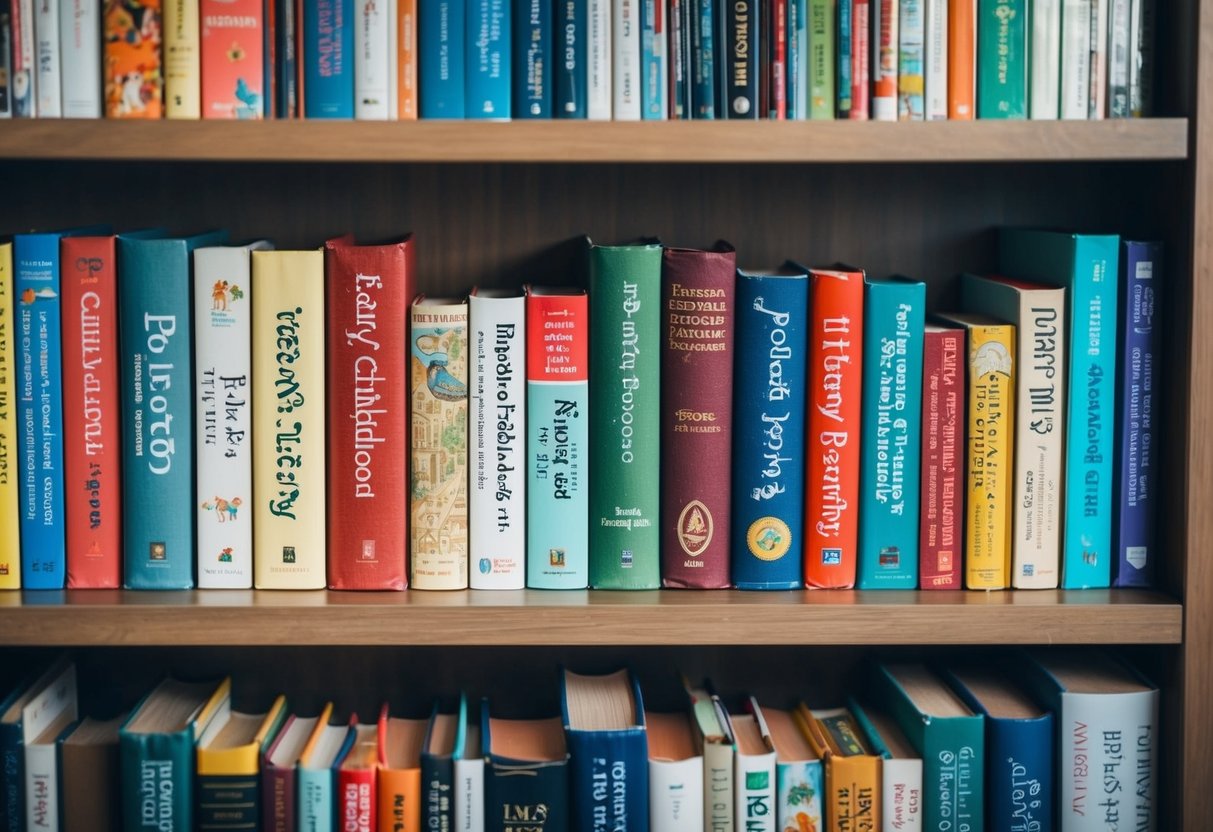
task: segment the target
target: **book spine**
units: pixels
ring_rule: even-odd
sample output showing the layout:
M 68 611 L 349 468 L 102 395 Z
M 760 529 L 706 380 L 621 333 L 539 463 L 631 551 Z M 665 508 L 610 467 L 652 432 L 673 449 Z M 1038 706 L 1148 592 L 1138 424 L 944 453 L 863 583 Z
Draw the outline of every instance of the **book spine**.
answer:
M 809 118 L 816 119 L 834 119 L 836 102 L 835 92 L 834 39 L 835 25 L 834 0 L 808 0 L 808 51 Z
M 1129 48 L 1130 52 L 1129 67 L 1129 115 L 1137 119 L 1152 114 L 1155 48 L 1154 36 L 1155 30 L 1155 0 L 1131 0 Z
M 612 85 L 613 89 L 613 118 L 617 121 L 640 120 L 642 111 L 641 48 L 641 33 L 640 4 L 645 0 L 615 0 L 613 7 L 612 31 L 613 43 Z
M 262 812 L 262 829 L 266 832 L 293 832 L 296 827 L 296 772 L 293 764 L 289 767 L 282 767 L 263 762 L 261 778 Z
M 60 31 L 59 0 L 35 0 L 34 20 L 36 77 L 35 86 L 37 117 L 42 118 L 62 118 Z
M 483 832 L 485 828 L 485 803 L 484 799 L 485 781 L 484 772 L 485 766 L 483 758 L 478 757 L 473 759 L 464 758 L 454 761 L 453 824 L 451 828 L 456 832 Z
M 304 112 L 307 118 L 338 119 L 349 119 L 355 116 L 355 76 L 354 57 L 356 24 L 352 0 L 316 0 L 303 3 L 302 42 Z M 462 2 L 456 4 L 460 10 L 459 20 L 462 24 Z M 460 77 L 460 97 L 462 97 L 462 77 Z
M 869 119 L 871 114 L 871 82 L 873 75 L 871 39 L 872 35 L 871 0 L 853 0 L 850 34 L 849 38 L 851 61 L 849 76 L 851 85 L 849 119 L 865 121 Z
M 421 773 L 419 768 L 403 769 L 393 769 L 380 767 L 376 787 L 378 806 L 377 814 L 380 832 L 421 832 Z M 283 832 L 292 832 L 293 826 Z
M 787 0 L 768 0 L 762 18 L 765 47 L 760 57 L 760 67 L 763 74 L 762 79 L 768 90 L 765 107 L 759 116 L 773 120 L 787 120 Z M 831 110 L 834 104 L 830 101 Z
M 648 819 L 650 832 L 679 832 L 704 829 L 703 757 L 693 757 L 685 760 L 675 761 L 648 759 L 649 772 Z
M 471 589 L 522 589 L 525 584 L 526 522 L 526 468 L 525 297 L 491 298 L 474 295 L 468 300 L 473 361 L 470 391 L 470 456 L 472 468 L 469 489 L 469 572 Z
M 1107 112 L 1108 51 L 1108 40 L 1109 0 L 1092 0 L 1091 11 L 1091 51 L 1089 77 L 1090 85 L 1087 118 L 1091 120 L 1105 119 Z
M 21 474 L 20 515 L 22 586 L 27 589 L 61 589 L 65 582 L 65 533 L 63 511 L 63 420 L 59 234 L 16 235 L 14 243 L 16 311 L 15 334 L 18 342 L 17 421 L 21 433 L 18 460 Z
M 1061 81 L 1061 62 L 1062 0 L 1031 0 L 1030 10 L 1029 61 L 1030 92 L 1029 97 L 1030 114 L 1031 119 L 1058 119 L 1060 111 Z
M 716 115 L 716 28 L 717 12 L 715 0 L 692 0 L 691 21 L 692 107 L 692 117 L 698 119 L 714 119 Z
M 916 121 L 924 119 L 925 66 L 925 25 L 923 4 L 927 0 L 901 0 L 899 24 L 898 93 L 898 121 Z
M 256 828 L 262 813 L 260 783 L 257 774 L 237 774 L 227 775 L 199 773 L 196 780 L 195 828 L 200 832 L 210 832 L 214 830 L 236 830 Z
M 11 243 L 0 243 L 0 458 L 3 462 L 0 479 L 0 589 L 19 589 L 21 585 L 20 504 L 21 488 L 13 466 L 17 456 L 18 431 L 16 410 L 13 406 L 16 401 L 16 352 L 14 346 L 14 286 L 13 247 Z M 5 832 L 5 827 L 0 824 L 0 832 Z
M 376 768 L 354 769 L 341 768 L 338 773 L 337 794 L 338 821 L 342 832 L 378 832 L 376 788 Z
M 882 760 L 880 773 L 881 791 L 881 832 L 917 832 L 923 828 L 923 765 L 920 759 L 886 759 Z
M 736 587 L 750 589 L 791 589 L 803 586 L 804 478 L 805 392 L 808 298 L 808 278 L 766 277 L 741 273 L 737 280 L 733 427 L 731 580 Z
M 4 788 L 0 799 L 0 828 L 5 832 L 24 832 L 25 804 L 25 760 L 22 727 L 18 721 L 0 722 L 0 787 Z
M 748 832 L 776 832 L 775 791 L 775 753 L 747 755 L 738 753 L 735 758 L 735 775 L 736 793 L 734 823 L 736 829 Z
M 804 120 L 809 117 L 808 96 L 808 34 L 807 21 L 808 11 L 807 0 L 787 0 L 786 8 L 787 54 L 787 68 L 786 99 L 788 120 Z M 840 81 L 839 85 L 840 95 L 842 87 Z
M 0 120 L 13 117 L 12 105 L 13 89 L 13 47 L 12 12 L 13 0 L 1 0 L 0 5 Z
M 1092 11 L 1091 0 L 1062 0 L 1060 82 L 1060 118 L 1065 119 L 1087 119 L 1091 92 Z
M 643 120 L 663 120 L 668 118 L 668 103 L 666 94 L 668 70 L 667 42 L 668 16 L 667 0 L 641 0 L 641 71 L 642 85 L 641 94 L 642 116 Z
M 823 764 L 818 760 L 802 762 L 776 762 L 776 830 L 795 830 L 808 829 L 825 830 L 825 817 L 823 799 L 825 791 Z
M 153 827 L 162 832 L 189 832 L 195 828 L 194 802 L 195 758 L 192 732 L 189 728 L 175 733 L 132 734 L 124 729 L 120 735 L 119 747 L 122 789 L 121 793 L 123 825 L 127 830 Z M 157 800 L 145 802 L 144 795 L 156 794 Z
M 301 117 L 300 102 L 301 93 L 298 77 L 300 59 L 299 52 L 299 38 L 301 23 L 296 15 L 296 5 L 294 0 L 274 0 L 276 7 L 276 29 L 275 33 L 277 65 L 276 70 L 276 117 L 282 119 L 291 119 Z
M 688 73 L 689 65 L 689 19 L 687 9 L 692 0 L 669 0 L 668 17 L 668 66 L 666 92 L 668 102 L 668 115 L 670 119 L 686 119 L 690 117 L 689 105 L 690 97 Z
M 1112 118 L 1124 118 L 1130 116 L 1129 99 L 1130 65 L 1131 54 L 1130 45 L 1130 30 L 1131 0 L 1110 0 L 1107 58 L 1108 62 L 1107 115 Z
M 35 0 L 11 0 L 12 89 L 12 115 L 16 117 L 36 117 L 36 91 L 37 73 L 35 57 L 36 42 L 34 29 L 35 7 Z
M 419 111 L 418 102 L 418 29 L 417 14 L 418 0 L 396 0 L 396 20 L 389 20 L 389 26 L 395 26 L 394 52 L 391 65 L 395 73 L 394 89 L 396 98 L 394 117 L 399 120 L 417 120 Z
M 927 720 L 921 751 L 923 762 L 923 826 L 929 830 L 967 827 L 976 830 L 982 829 L 985 818 L 984 803 L 986 792 L 984 728 L 983 717 L 972 717 Z
M 926 301 L 925 283 L 867 283 L 864 338 L 863 397 L 861 458 L 858 551 L 858 588 L 916 588 L 919 570 L 919 483 L 921 439 L 923 356 L 922 336 Z
M 467 84 L 467 118 L 478 119 L 507 120 L 511 117 L 511 63 L 510 59 L 511 27 L 510 0 L 474 0 L 470 5 L 467 24 L 468 37 L 466 78 Z
M 873 829 L 881 815 L 881 771 L 879 758 L 868 755 L 845 757 L 838 755 L 828 755 L 825 763 L 826 813 L 830 820 L 830 830 Z
M 1027 31 L 1026 24 L 1028 0 L 979 0 L 977 116 L 984 119 L 1021 119 L 1027 117 Z
M 1054 817 L 1054 721 L 1051 713 L 1037 719 L 986 718 L 986 804 L 989 829 L 1032 828 L 1032 824 L 1047 825 Z
M 422 789 L 421 828 L 427 830 L 450 830 L 454 828 L 453 816 L 454 762 L 450 757 L 439 757 L 423 752 L 421 756 L 420 767 Z
M 605 816 L 627 821 L 623 824 L 630 832 L 648 832 L 649 770 L 646 736 L 643 728 L 624 730 L 574 730 L 565 728 L 570 756 L 569 777 L 572 829 L 595 829 L 595 817 Z
M 263 4 L 258 0 L 200 0 L 202 18 L 201 35 L 201 116 L 207 119 L 227 119 L 258 120 L 264 117 L 266 97 L 264 68 L 266 19 Z
M 555 93 L 554 116 L 558 118 L 583 119 L 587 118 L 587 100 L 588 78 L 586 65 L 587 53 L 586 33 L 587 25 L 585 0 L 557 0 L 555 18 L 557 60 L 555 64 Z
M 954 120 L 970 120 L 975 118 L 976 80 L 977 0 L 948 0 L 948 118 Z
M 278 92 L 277 88 L 278 78 L 276 73 L 277 61 L 275 33 L 277 25 L 278 0 L 264 0 L 262 7 L 263 11 L 263 22 L 259 46 L 261 55 L 260 78 L 263 89 L 258 117 L 262 119 L 274 119 Z
M 486 832 L 517 832 L 529 828 L 560 830 L 575 828 L 570 826 L 569 785 L 568 765 L 566 761 L 534 764 L 520 763 L 491 756 L 486 763 L 485 782 Z
M 546 119 L 552 116 L 551 68 L 552 48 L 552 4 L 543 0 L 514 0 L 514 68 L 513 117 L 519 119 Z
M 299 797 L 298 814 L 299 823 L 297 828 L 306 832 L 327 832 L 333 829 L 335 816 L 334 798 L 333 794 L 335 775 L 333 771 L 327 768 L 318 770 L 299 767 L 297 776 Z
M 100 118 L 102 114 L 101 0 L 59 0 L 62 101 L 62 113 L 65 118 Z
M 948 116 L 948 91 L 947 87 L 948 67 L 948 0 L 924 0 L 924 120 L 946 120 Z
M 361 120 L 388 120 L 390 112 L 389 94 L 391 57 L 389 51 L 390 31 L 395 24 L 389 17 L 388 3 L 362 2 L 354 4 L 354 40 L 353 63 L 354 95 L 354 118 Z
M 24 747 L 25 765 L 25 829 L 29 832 L 54 831 L 60 828 L 60 802 L 62 798 L 57 761 L 57 745 L 52 743 L 29 744 Z
M 160 119 L 163 114 L 164 77 L 162 73 L 161 24 L 162 0 L 131 0 L 120 4 L 115 0 L 106 0 L 104 19 L 106 117 Z
M 588 584 L 588 418 L 588 364 L 589 354 L 588 307 L 586 295 L 528 295 L 527 300 L 527 505 L 527 587 L 545 589 L 584 589 Z
M 587 119 L 597 121 L 609 121 L 612 117 L 613 96 L 612 91 L 612 0 L 589 0 L 587 15 Z
M 965 406 L 965 365 L 962 356 L 964 345 L 963 330 L 928 331 L 924 338 L 923 406 L 922 427 L 920 555 L 919 589 L 957 589 L 961 588 L 960 565 L 964 510 L 963 467 L 957 463 L 961 460 Z
M 878 121 L 896 121 L 897 115 L 899 44 L 899 3 L 905 0 L 871 0 L 872 31 L 872 87 L 871 118 Z
M 839 0 L 837 7 L 837 24 L 835 34 L 837 49 L 835 65 L 836 93 L 836 117 L 840 119 L 850 119 L 850 113 L 853 105 L 852 82 L 852 23 L 854 16 L 854 0 Z M 793 2 L 803 2 L 803 0 L 793 0 Z M 807 14 L 807 6 L 803 12 Z
M 812 320 L 809 338 L 808 423 L 806 437 L 807 474 L 805 487 L 807 536 L 804 552 L 805 584 L 814 588 L 853 587 L 857 566 L 858 509 L 860 478 L 860 405 L 863 359 L 863 278 L 859 273 L 812 273 L 811 300 Z
M 760 113 L 759 86 L 759 73 L 760 69 L 758 36 L 760 20 L 759 0 L 737 0 L 726 4 L 723 21 L 724 43 L 725 52 L 732 59 L 723 62 L 722 70 L 725 78 L 724 97 L 725 104 L 724 117 L 731 119 L 757 119 Z
M 705 829 L 709 829 L 713 832 L 734 832 L 734 784 L 735 768 L 734 759 L 735 753 L 732 745 L 721 742 L 703 742 L 703 788 Z
M 66 312 L 62 342 L 65 400 L 74 404 L 64 410 L 64 454 L 66 567 L 68 588 L 118 588 L 121 584 L 121 502 L 118 326 L 116 245 L 114 237 L 65 237 L 60 247 L 67 270 L 62 279 L 62 305 Z
M 201 117 L 201 104 L 200 91 L 201 81 L 199 7 L 199 0 L 165 0 L 164 7 L 163 61 L 165 108 L 165 117 L 176 119 L 197 119 Z

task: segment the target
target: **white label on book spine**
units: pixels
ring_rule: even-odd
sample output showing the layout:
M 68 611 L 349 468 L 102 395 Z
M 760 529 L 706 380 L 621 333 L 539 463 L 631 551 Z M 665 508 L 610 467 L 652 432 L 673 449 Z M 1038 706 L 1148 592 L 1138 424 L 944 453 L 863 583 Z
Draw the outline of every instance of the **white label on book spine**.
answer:
M 65 118 L 98 118 L 102 117 L 101 42 L 100 0 L 60 0 L 60 42 L 62 97 L 62 113 Z
M 641 48 L 641 27 L 640 0 L 616 0 L 613 6 L 614 16 L 612 27 L 614 52 L 613 59 L 613 114 L 616 121 L 641 119 L 641 85 L 640 70 Z

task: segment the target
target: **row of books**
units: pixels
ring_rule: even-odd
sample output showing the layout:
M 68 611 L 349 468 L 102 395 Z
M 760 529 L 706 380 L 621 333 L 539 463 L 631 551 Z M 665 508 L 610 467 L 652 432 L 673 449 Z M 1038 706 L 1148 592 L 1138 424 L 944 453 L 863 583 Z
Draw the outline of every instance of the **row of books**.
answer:
M 660 832 L 829 830 L 1014 829 L 1101 830 L 1123 824 L 1150 831 L 1156 822 L 1159 690 L 1134 670 L 1104 653 L 1017 653 L 1006 667 L 966 661 L 934 667 L 911 662 L 874 663 L 859 694 L 840 707 L 814 708 L 794 698 L 723 697 L 683 679 L 684 707 L 659 713 L 645 708 L 637 679 L 626 669 L 600 676 L 561 671 L 561 714 L 535 719 L 505 719 L 486 698 L 470 716 L 466 696 L 437 702 L 428 716 L 408 719 L 384 703 L 376 718 L 364 722 L 327 704 L 315 715 L 294 712 L 280 695 L 265 712 L 233 711 L 233 683 L 162 681 L 127 715 L 108 719 L 80 718 L 75 667 L 65 658 L 6 700 L 0 724 L 5 799 L 0 829 L 103 832 L 108 829 L 247 829 L 367 832 L 569 830 L 613 829 Z
M 263 118 L 454 119 L 567 118 L 605 120 L 720 118 L 924 120 L 988 118 L 1091 119 L 1147 115 L 1151 108 L 1154 0 L 682 0 L 393 0 L 383 3 L 342 0 L 79 0 L 7 0 L 0 4 L 0 117 L 259 119 Z

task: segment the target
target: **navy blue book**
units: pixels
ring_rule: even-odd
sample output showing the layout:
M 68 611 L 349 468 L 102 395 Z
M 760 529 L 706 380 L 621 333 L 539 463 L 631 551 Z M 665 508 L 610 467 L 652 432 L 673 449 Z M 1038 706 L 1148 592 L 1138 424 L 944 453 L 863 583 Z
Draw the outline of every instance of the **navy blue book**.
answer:
M 691 42 L 691 117 L 698 119 L 715 119 L 717 111 L 717 67 L 716 63 L 717 25 L 716 0 L 691 0 L 690 26 Z
M 465 119 L 465 91 L 466 9 L 465 0 L 418 0 L 418 38 L 417 42 L 418 68 L 419 110 L 420 118 Z
M 513 0 L 513 83 L 512 114 L 515 119 L 548 119 L 552 117 L 552 4 L 546 0 Z
M 454 763 L 460 757 L 466 745 L 467 723 L 467 709 L 466 698 L 461 695 L 456 710 L 450 713 L 441 711 L 438 702 L 434 707 L 420 757 L 422 803 L 421 810 L 423 829 L 452 829 L 454 825 L 454 790 L 455 786 Z
M 569 830 L 569 757 L 561 718 L 518 720 L 491 717 L 488 700 L 483 700 L 481 711 L 482 748 L 486 761 L 484 784 L 485 832 L 509 832 L 522 829 Z
M 604 675 L 583 675 L 564 670 L 562 685 L 562 707 L 565 730 L 571 759 L 569 776 L 572 830 L 589 830 L 601 828 L 595 817 L 610 818 L 610 828 L 626 829 L 630 832 L 648 832 L 649 772 L 647 737 L 640 688 L 627 669 Z
M 303 9 L 304 113 L 308 119 L 352 119 L 354 115 L 354 33 L 355 25 L 353 0 L 309 0 L 303 4 Z
M 760 0 L 738 0 L 726 3 L 722 28 L 724 34 L 721 53 L 736 57 L 732 60 L 720 61 L 720 70 L 723 80 L 723 98 L 722 117 L 730 119 L 758 119 L 760 114 L 760 36 Z
M 740 589 L 789 589 L 802 587 L 802 567 L 805 463 L 804 459 L 809 279 L 806 271 L 790 263 L 772 272 L 749 272 L 738 270 L 736 288 L 732 490 L 732 583 Z
M 587 114 L 588 79 L 587 68 L 587 3 L 583 0 L 557 0 L 555 19 L 556 23 L 555 68 L 555 96 L 554 115 L 559 118 L 585 119 Z
M 272 53 L 267 51 L 267 62 L 273 56 L 274 64 L 271 71 L 276 72 L 275 106 L 277 119 L 299 118 L 298 59 L 298 35 L 300 23 L 296 16 L 298 10 L 294 0 L 272 0 L 277 4 L 275 26 L 266 28 L 267 33 L 276 38 L 275 49 Z
M 985 718 L 986 808 L 987 830 L 1047 828 L 1053 820 L 1054 791 L 1054 719 L 1052 713 L 1039 705 L 1008 675 L 988 667 L 975 665 L 947 670 L 944 676 L 968 707 Z

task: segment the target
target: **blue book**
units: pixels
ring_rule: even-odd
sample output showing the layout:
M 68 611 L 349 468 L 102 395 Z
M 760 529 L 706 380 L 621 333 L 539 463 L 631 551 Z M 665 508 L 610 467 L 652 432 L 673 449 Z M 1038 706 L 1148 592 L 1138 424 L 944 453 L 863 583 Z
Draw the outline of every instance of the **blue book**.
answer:
M 149 239 L 141 235 L 118 235 L 119 283 L 122 295 L 120 314 L 120 353 L 123 438 L 122 495 L 124 584 L 131 589 L 182 589 L 194 587 L 194 521 L 193 416 L 194 400 L 192 346 L 192 252 L 196 247 L 225 244 L 227 232 L 213 231 L 189 237 Z
M 311 0 L 303 4 L 304 115 L 310 119 L 352 119 L 354 115 L 354 28 L 355 28 L 353 0 Z
M 420 768 L 422 788 L 421 803 L 422 829 L 454 829 L 455 773 L 455 761 L 460 759 L 466 745 L 467 725 L 467 698 L 461 694 L 456 710 L 449 713 L 441 711 L 438 702 L 434 706 L 420 756 Z
M 600 828 L 626 829 L 630 832 L 648 832 L 649 764 L 643 705 L 639 685 L 627 669 L 604 675 L 580 675 L 564 669 L 562 683 L 562 711 L 569 752 L 571 756 L 569 775 L 572 829 L 589 830 Z M 595 821 L 595 817 L 611 819 L 607 826 Z
M 916 588 L 918 581 L 922 378 L 924 348 L 925 284 L 900 277 L 882 280 L 865 278 L 863 390 L 857 586 L 862 589 L 885 588 Z
M 528 828 L 562 830 L 570 828 L 568 776 L 569 760 L 561 718 L 510 720 L 491 717 L 488 700 L 484 699 L 481 710 L 481 748 L 485 759 L 484 794 L 485 832 L 511 832 Z
M 853 105 L 852 96 L 852 34 L 853 0 L 838 0 L 837 13 L 837 80 L 836 84 L 837 94 L 837 115 L 839 119 L 848 119 Z M 798 2 L 798 0 L 789 0 L 789 2 Z M 807 89 L 807 78 L 805 84 Z
M 587 5 L 585 0 L 557 0 L 555 18 L 556 41 L 555 50 L 555 96 L 554 115 L 559 118 L 585 119 L 587 114 L 588 79 L 587 68 Z
M 803 586 L 802 568 L 805 460 L 804 456 L 808 315 L 808 273 L 791 264 L 771 273 L 737 271 L 734 344 L 734 379 L 731 578 L 734 585 L 742 589 L 791 589 Z
M 717 71 L 715 55 L 717 39 L 717 25 L 716 0 L 692 0 L 691 17 L 691 69 L 692 91 L 692 119 L 715 119 L 717 110 Z
M 1117 379 L 1117 407 L 1115 487 L 1118 510 L 1114 537 L 1115 555 L 1115 585 L 1121 587 L 1147 587 L 1152 585 L 1157 557 L 1156 524 L 1157 457 L 1158 381 L 1161 331 L 1157 319 L 1160 308 L 1157 295 L 1163 276 L 1162 243 L 1124 241 L 1122 253 L 1122 307 L 1118 331 L 1119 363 Z
M 298 31 L 302 23 L 297 17 L 298 10 L 294 0 L 273 0 L 277 17 L 274 27 L 266 26 L 266 32 L 276 38 L 276 52 L 266 54 L 266 60 L 276 62 L 273 70 L 278 74 L 275 95 L 276 117 L 280 119 L 300 118 L 297 65 Z M 266 102 L 270 101 L 271 96 L 266 95 Z
M 668 25 L 665 0 L 641 0 L 641 70 L 642 86 L 641 103 L 642 120 L 662 120 L 668 118 L 667 106 L 667 88 L 668 58 L 666 37 Z
M 1003 229 L 1000 238 L 1000 269 L 1009 276 L 1044 281 L 1067 289 L 1068 365 L 1065 436 L 1067 448 L 1065 465 L 1062 588 L 1109 587 L 1114 556 L 1112 545 L 1112 515 L 1116 349 L 1115 328 L 1118 317 L 1118 237 L 1114 235 L 1092 235 L 1020 229 Z
M 787 19 L 786 110 L 786 120 L 806 120 L 809 116 L 808 79 L 808 55 L 807 0 L 787 0 Z
M 467 117 L 472 119 L 505 120 L 511 118 L 511 0 L 469 0 L 467 25 L 468 47 L 466 55 Z
M 15 315 L 18 446 L 22 588 L 27 589 L 62 589 L 65 584 L 65 552 L 63 461 L 63 409 L 61 348 L 60 267 L 60 239 L 65 236 L 109 234 L 109 228 L 93 227 L 58 232 L 19 234 L 13 237 Z
M 513 0 L 513 91 L 512 114 L 515 119 L 547 119 L 552 117 L 552 4 L 543 0 Z
M 974 666 L 948 669 L 944 675 L 958 695 L 973 712 L 984 716 L 986 729 L 986 786 L 985 799 L 987 830 L 1045 829 L 1053 820 L 1054 790 L 1054 719 L 1052 713 L 1038 704 L 1007 674 L 988 667 Z
M 419 112 L 421 118 L 462 119 L 466 116 L 465 99 L 465 31 L 466 13 L 464 0 L 418 0 L 418 45 Z

